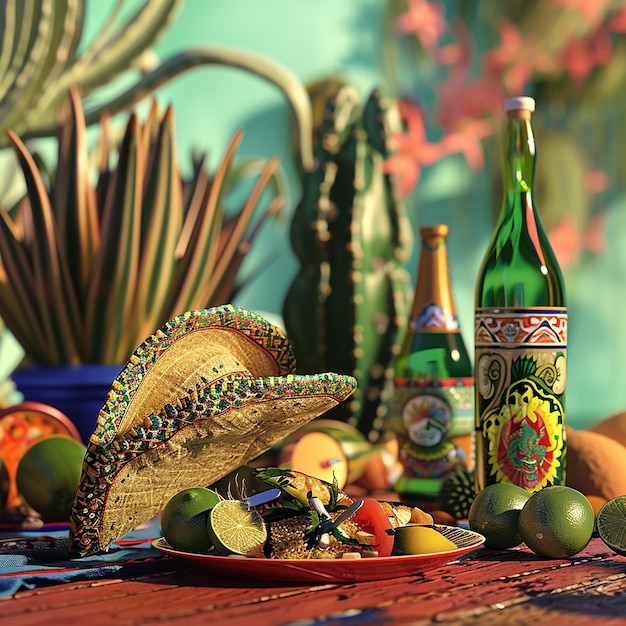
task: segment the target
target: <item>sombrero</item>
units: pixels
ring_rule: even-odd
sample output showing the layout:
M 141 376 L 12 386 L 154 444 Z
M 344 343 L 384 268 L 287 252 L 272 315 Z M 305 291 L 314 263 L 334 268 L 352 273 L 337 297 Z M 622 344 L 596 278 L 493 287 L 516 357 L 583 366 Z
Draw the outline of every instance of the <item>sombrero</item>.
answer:
M 230 305 L 215 308 L 188 312 L 168 322 L 138 347 L 111 386 L 88 444 L 71 518 L 70 551 L 81 556 L 100 551 L 140 524 L 155 516 L 175 494 L 189 487 L 209 485 L 264 452 L 306 423 L 349 397 L 356 389 L 356 381 L 350 376 L 328 373 L 295 376 L 295 360 L 291 346 L 283 331 L 255 313 Z

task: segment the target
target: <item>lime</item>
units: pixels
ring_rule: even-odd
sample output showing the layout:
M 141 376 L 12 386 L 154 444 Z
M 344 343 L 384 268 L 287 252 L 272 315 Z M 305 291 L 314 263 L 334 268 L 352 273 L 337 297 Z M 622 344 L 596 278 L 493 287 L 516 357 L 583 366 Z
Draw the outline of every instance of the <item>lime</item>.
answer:
M 197 487 L 183 490 L 171 498 L 163 509 L 161 520 L 161 528 L 163 535 L 172 548 L 180 551 L 196 553 L 206 553 L 213 547 L 207 531 L 207 523 L 209 512 L 221 499 L 217 493 L 209 489 Z
M 622 495 L 614 498 L 605 503 L 597 514 L 597 527 L 600 537 L 607 546 L 620 555 L 626 556 L 626 495 Z
M 584 495 L 575 489 L 564 486 L 550 486 L 532 494 L 519 516 L 519 531 L 524 542 L 537 555 L 549 558 L 566 558 L 576 554 L 585 548 L 591 539 L 595 523 L 595 516 L 592 506 Z
M 248 511 L 240 500 L 222 500 L 213 507 L 210 512 L 207 527 L 209 536 L 217 553 L 223 555 L 235 554 L 255 557 L 262 556 L 265 543 L 267 539 L 267 532 L 265 524 L 261 516 L 255 509 Z
M 495 483 L 486 487 L 476 495 L 470 507 L 468 514 L 469 529 L 483 535 L 486 539 L 485 546 L 494 549 L 504 549 L 518 546 L 522 541 L 518 529 L 518 520 L 522 509 L 530 497 L 530 493 L 520 487 L 507 483 Z
M 403 555 L 414 554 L 429 554 L 449 551 L 458 548 L 455 544 L 432 527 L 414 524 L 408 524 L 408 525 L 397 527 L 394 532 L 394 540 L 393 553 Z
M 18 464 L 16 472 L 16 483 L 19 494 L 26 503 L 39 514 L 44 522 L 56 522 L 69 520 L 80 479 L 86 447 L 79 441 L 63 435 L 52 435 L 38 441 L 26 449 Z

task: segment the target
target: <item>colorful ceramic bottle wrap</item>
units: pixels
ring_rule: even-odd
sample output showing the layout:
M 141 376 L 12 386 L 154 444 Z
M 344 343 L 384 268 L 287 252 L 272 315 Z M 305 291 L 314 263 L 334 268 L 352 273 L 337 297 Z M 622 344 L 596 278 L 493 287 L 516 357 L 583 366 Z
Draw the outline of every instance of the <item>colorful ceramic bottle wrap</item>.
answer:
M 565 308 L 539 307 L 528 309 L 477 309 L 475 326 L 476 437 L 477 455 L 476 459 L 477 489 L 496 482 L 511 483 L 533 492 L 551 485 L 564 484 L 566 452 L 565 437 L 565 413 L 563 403 L 566 380 L 567 313 Z

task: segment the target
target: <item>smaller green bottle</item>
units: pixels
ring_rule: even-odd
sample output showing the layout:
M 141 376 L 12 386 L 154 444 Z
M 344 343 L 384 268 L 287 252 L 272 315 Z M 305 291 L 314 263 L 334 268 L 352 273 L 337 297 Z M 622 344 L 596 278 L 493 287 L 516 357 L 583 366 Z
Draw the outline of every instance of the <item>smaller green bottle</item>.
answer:
M 403 472 L 393 488 L 404 500 L 423 503 L 436 502 L 442 482 L 446 475 L 460 467 L 472 470 L 474 461 L 473 431 L 474 427 L 474 382 L 471 363 L 462 335 L 451 286 L 447 249 L 448 226 L 443 223 L 421 229 L 421 248 L 414 300 L 409 324 L 403 345 L 394 365 L 394 429 L 398 437 Z

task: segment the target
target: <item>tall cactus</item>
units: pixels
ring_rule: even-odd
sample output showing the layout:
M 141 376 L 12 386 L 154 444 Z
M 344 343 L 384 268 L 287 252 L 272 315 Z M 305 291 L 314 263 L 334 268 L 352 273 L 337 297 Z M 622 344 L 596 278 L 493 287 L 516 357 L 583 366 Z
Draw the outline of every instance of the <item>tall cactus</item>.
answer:
M 378 440 L 385 427 L 386 400 L 391 384 L 391 361 L 402 340 L 410 307 L 410 277 L 404 267 L 411 250 L 412 234 L 404 205 L 399 201 L 393 179 L 384 172 L 384 162 L 391 154 L 391 136 L 398 131 L 400 124 L 395 102 L 375 90 L 363 104 L 353 86 L 335 82 L 325 82 L 312 93 L 314 111 L 323 103 L 323 113 L 318 116 L 314 142 L 315 170 L 305 174 L 302 199 L 294 214 L 291 229 L 291 243 L 301 266 L 285 298 L 283 312 L 286 329 L 295 351 L 301 372 L 333 371 L 351 374 L 357 378 L 359 387 L 351 400 L 334 410 L 333 417 L 352 423 L 372 441 Z

